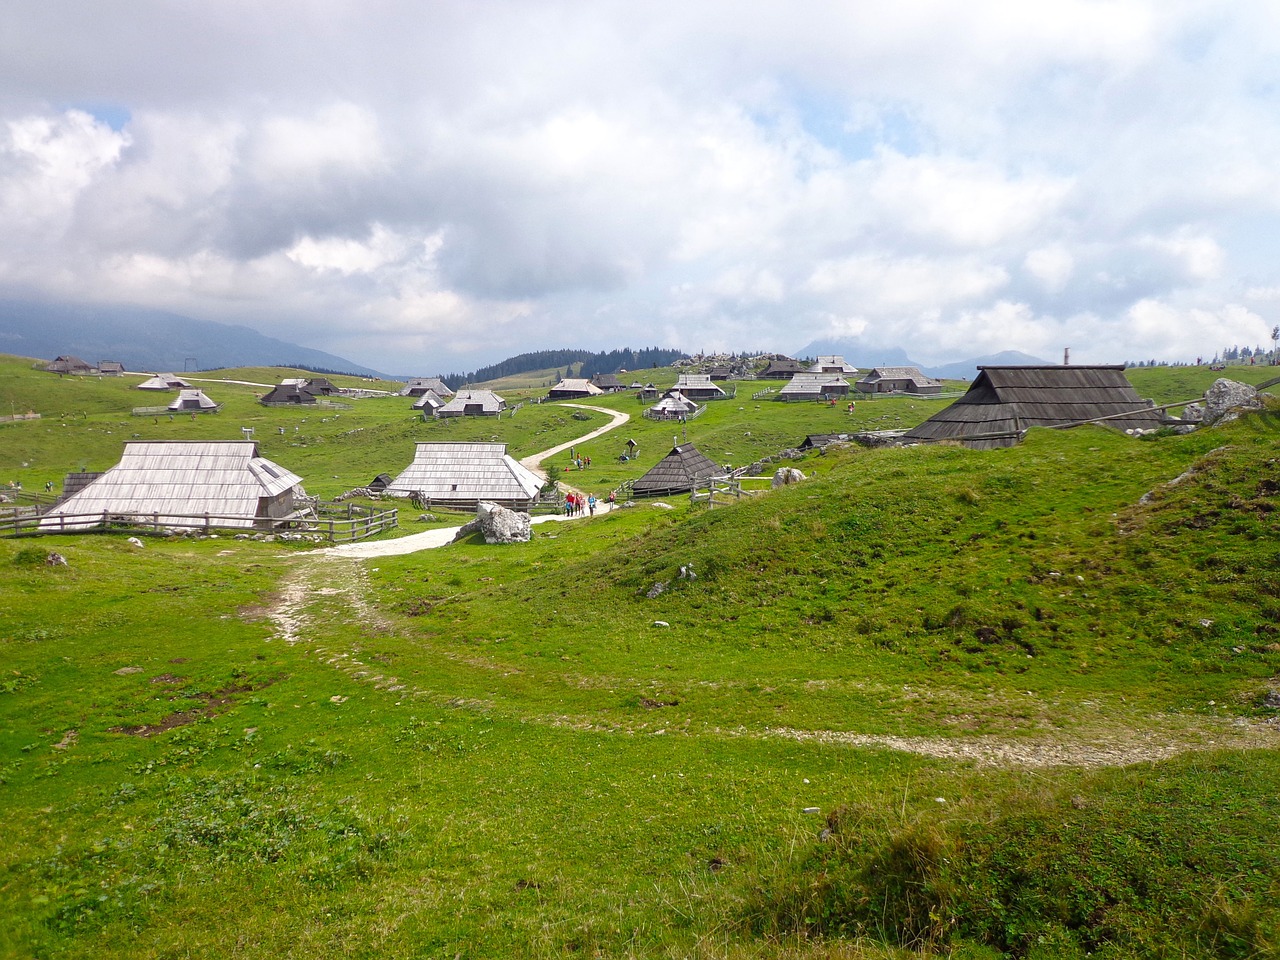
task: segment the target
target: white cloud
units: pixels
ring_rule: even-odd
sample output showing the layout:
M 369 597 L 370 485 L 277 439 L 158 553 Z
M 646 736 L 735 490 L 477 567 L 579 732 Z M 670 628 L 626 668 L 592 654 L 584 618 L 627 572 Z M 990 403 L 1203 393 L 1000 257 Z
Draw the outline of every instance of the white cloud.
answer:
M 196 6 L 141 0 L 130 5 L 10 4 L 0 8 L 0 294 L 135 303 L 252 324 L 374 366 L 448 366 L 440 351 L 505 353 L 571 343 L 792 348 L 826 332 L 926 343 L 960 353 L 1008 347 L 1100 359 L 1199 354 L 1255 338 L 1279 282 L 1280 10 L 1262 0 L 1072 0 L 1020 6 L 994 0 L 926 0 L 889 7 L 816 0 L 585 5 L 546 0 L 488 5 L 337 1 L 281 7 L 240 1 Z M 82 105 L 98 103 L 129 122 L 117 130 Z

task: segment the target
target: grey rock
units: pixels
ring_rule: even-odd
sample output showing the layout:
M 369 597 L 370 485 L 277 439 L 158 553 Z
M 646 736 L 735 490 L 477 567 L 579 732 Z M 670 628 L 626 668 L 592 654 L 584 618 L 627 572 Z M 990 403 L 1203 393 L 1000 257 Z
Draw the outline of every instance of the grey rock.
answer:
M 1186 405 L 1180 418 L 1183 423 L 1199 423 L 1203 421 L 1205 416 L 1205 406 L 1199 402 Z
M 667 582 L 656 582 L 646 593 L 646 597 L 650 599 L 654 599 L 661 595 L 667 588 Z
M 1220 378 L 1206 391 L 1205 400 L 1204 421 L 1208 424 L 1214 424 L 1224 420 L 1228 412 L 1242 410 L 1253 410 L 1262 408 L 1254 386 Z
M 806 479 L 805 475 L 798 469 L 790 467 L 781 467 L 775 472 L 771 482 L 771 488 L 774 489 L 800 482 Z
M 527 514 L 512 510 L 493 503 L 481 502 L 477 508 L 477 518 L 480 530 L 487 544 L 501 544 L 523 542 L 529 542 L 531 535 L 531 517 Z

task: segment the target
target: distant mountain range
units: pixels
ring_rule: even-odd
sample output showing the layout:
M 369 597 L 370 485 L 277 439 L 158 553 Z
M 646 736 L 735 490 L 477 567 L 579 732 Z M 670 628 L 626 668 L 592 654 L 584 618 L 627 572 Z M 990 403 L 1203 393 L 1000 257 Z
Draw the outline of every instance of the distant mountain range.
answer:
M 92 364 L 105 360 L 121 361 L 129 371 L 182 372 L 190 367 L 209 369 L 228 367 L 285 365 L 373 377 L 383 376 L 380 372 L 335 355 L 263 335 L 247 327 L 216 323 L 162 311 L 116 306 L 47 304 L 0 299 L 0 352 L 50 360 L 59 355 L 76 355 Z
M 813 340 L 794 354 L 796 358 L 841 355 L 851 364 L 864 368 L 875 366 L 915 366 L 927 375 L 935 378 L 972 380 L 978 374 L 978 367 L 989 365 L 1044 365 L 1051 362 L 1017 351 L 1005 351 L 995 354 L 961 360 L 941 365 L 928 366 L 911 359 L 902 347 L 880 347 L 866 344 L 856 337 Z

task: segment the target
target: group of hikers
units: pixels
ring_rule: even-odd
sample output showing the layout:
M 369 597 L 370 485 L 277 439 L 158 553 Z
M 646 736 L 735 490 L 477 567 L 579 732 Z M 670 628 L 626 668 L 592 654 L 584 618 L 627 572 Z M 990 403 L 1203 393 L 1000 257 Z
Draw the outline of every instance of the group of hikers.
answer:
M 564 508 L 565 516 L 575 516 L 585 514 L 593 516 L 599 501 L 592 495 L 571 491 L 565 494 Z M 612 507 L 616 501 L 616 494 L 611 491 L 608 496 L 607 503 Z

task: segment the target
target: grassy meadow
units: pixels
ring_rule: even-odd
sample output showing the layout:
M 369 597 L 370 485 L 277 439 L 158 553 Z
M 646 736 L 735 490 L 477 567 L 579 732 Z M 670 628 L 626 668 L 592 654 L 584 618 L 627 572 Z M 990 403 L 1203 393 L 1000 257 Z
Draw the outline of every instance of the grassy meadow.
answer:
M 1132 439 L 1100 428 L 1034 432 L 1016 449 L 838 449 L 797 460 L 806 482 L 711 510 L 676 499 L 534 528 L 531 542 L 498 548 L 471 541 L 411 555 L 362 560 L 226 538 L 128 541 L 120 535 L 0 539 L 0 807 L 8 822 L 0 865 L 0 955 L 20 957 L 692 957 L 711 958 L 1280 957 L 1280 861 L 1274 856 L 1280 770 L 1280 411 L 1273 408 L 1200 433 Z M 0 398 L 43 418 L 0 426 L 0 477 L 34 489 L 72 469 L 110 467 L 130 436 L 234 438 L 251 425 L 265 455 L 303 476 L 311 493 L 332 494 L 407 465 L 414 440 L 501 438 L 521 457 L 602 426 L 604 415 L 534 402 L 501 420 L 424 424 L 404 398 L 359 400 L 348 410 L 265 410 L 252 386 L 201 384 L 224 412 L 199 418 L 131 417 L 130 381 L 58 380 L 15 358 L 0 360 Z M 874 400 L 844 409 L 750 399 L 763 384 L 744 383 L 684 429 L 708 456 L 738 465 L 798 444 L 804 434 L 917 423 L 944 401 Z M 645 471 L 670 448 L 672 424 L 648 424 L 632 396 L 592 400 L 634 419 L 580 450 L 594 461 L 571 482 L 598 494 Z M 1191 398 L 1217 374 L 1156 368 L 1131 372 L 1141 394 L 1165 403 Z M 279 371 L 220 371 L 209 376 L 269 383 Z M 639 442 L 636 462 L 617 461 L 628 436 Z M 1265 368 L 1231 370 L 1261 383 Z

